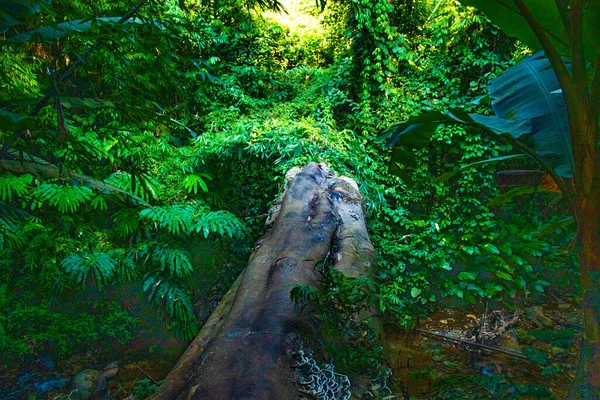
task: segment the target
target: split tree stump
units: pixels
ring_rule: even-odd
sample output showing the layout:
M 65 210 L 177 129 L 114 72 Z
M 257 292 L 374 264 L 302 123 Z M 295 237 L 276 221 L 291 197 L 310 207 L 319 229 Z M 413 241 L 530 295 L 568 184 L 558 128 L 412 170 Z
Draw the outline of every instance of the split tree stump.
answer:
M 240 400 L 245 399 L 297 399 L 300 395 L 289 351 L 293 341 L 319 338 L 318 330 L 306 309 L 302 312 L 290 299 L 290 290 L 296 285 L 318 286 L 321 273 L 319 267 L 326 258 L 333 261 L 333 267 L 349 277 L 367 276 L 375 263 L 374 249 L 368 237 L 361 197 L 355 182 L 349 178 L 337 177 L 323 164 L 310 163 L 304 169 L 294 168 L 285 175 L 289 181 L 277 204 L 271 209 L 264 235 L 258 242 L 246 268 L 215 310 L 152 398 L 153 400 L 196 399 Z

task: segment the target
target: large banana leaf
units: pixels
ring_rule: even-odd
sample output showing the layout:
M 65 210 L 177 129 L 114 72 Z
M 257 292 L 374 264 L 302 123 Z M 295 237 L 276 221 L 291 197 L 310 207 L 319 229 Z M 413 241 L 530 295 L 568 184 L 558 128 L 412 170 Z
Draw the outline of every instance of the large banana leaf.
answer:
M 475 127 L 493 136 L 499 135 L 536 160 L 541 166 L 559 180 L 557 175 L 568 178 L 573 176 L 573 160 L 565 102 L 556 77 L 547 59 L 540 53 L 536 53 L 508 70 L 491 82 L 490 87 L 493 108 L 497 116 L 486 116 L 466 113 L 460 110 L 450 110 L 445 113 L 431 112 L 392 125 L 385 130 L 379 140 L 385 141 L 388 147 L 396 146 L 394 153 L 398 153 L 392 159 L 391 169 L 399 164 L 410 166 L 414 161 L 406 150 L 425 146 L 440 124 L 458 124 Z
M 472 6 L 484 12 L 489 19 L 503 30 L 507 35 L 515 37 L 522 41 L 534 50 L 541 50 L 541 45 L 529 24 L 521 13 L 513 0 L 459 0 L 463 5 Z M 530 10 L 537 22 L 546 33 L 555 46 L 563 56 L 570 57 L 570 46 L 565 28 L 557 4 L 557 0 L 523 0 L 523 2 Z M 598 31 L 600 24 L 600 0 L 588 0 L 583 12 L 583 42 L 585 58 L 593 65 L 600 48 L 600 37 Z
M 532 132 L 525 138 L 525 143 L 529 142 L 538 155 L 546 161 L 560 176 L 570 178 L 573 173 L 574 163 L 570 138 L 570 133 L 565 101 L 557 78 L 548 60 L 541 51 L 531 56 L 526 58 L 491 82 L 489 90 L 492 101 L 492 105 L 497 117 L 480 116 L 475 114 L 471 115 L 474 120 L 490 127 L 497 123 L 498 117 L 503 120 L 522 121 L 529 121 L 532 125 Z

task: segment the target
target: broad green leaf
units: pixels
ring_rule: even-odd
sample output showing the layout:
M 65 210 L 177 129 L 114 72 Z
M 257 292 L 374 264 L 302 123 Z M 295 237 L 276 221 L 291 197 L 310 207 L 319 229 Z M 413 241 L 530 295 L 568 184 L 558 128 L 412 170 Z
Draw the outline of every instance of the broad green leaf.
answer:
M 9 37 L 4 40 L 0 40 L 0 47 L 8 45 L 18 45 L 26 43 L 33 39 L 37 39 L 41 42 L 52 42 L 62 38 L 72 33 L 79 33 L 87 31 L 91 29 L 94 23 L 115 24 L 119 22 L 122 17 L 104 17 L 100 18 L 74 20 L 59 23 L 54 26 L 48 26 L 32 30 Z M 133 18 L 126 21 L 126 23 L 142 23 L 142 19 Z M 156 25 L 160 27 L 160 24 L 154 24 Z
M 462 272 L 458 274 L 458 278 L 461 280 L 475 280 L 477 276 L 477 274 L 476 273 L 468 272 Z
M 387 147 L 392 147 L 398 144 L 412 148 L 421 148 L 428 143 L 430 138 L 435 132 L 439 125 L 446 123 L 456 123 L 452 117 L 438 111 L 431 111 L 401 122 L 394 123 L 383 131 L 377 141 L 385 142 Z
M 24 115 L 20 114 L 13 113 L 4 109 L 0 109 L 0 130 L 9 132 L 34 127 L 34 119 Z
M 497 207 L 508 203 L 512 201 L 515 197 L 532 194 L 546 192 L 545 188 L 541 186 L 524 186 L 522 187 L 517 187 L 499 195 L 494 198 L 487 203 L 486 206 L 491 207 Z
M 548 364 L 548 358 L 549 360 L 548 354 L 543 351 L 530 347 L 526 347 L 522 349 L 523 354 L 532 362 L 535 364 L 540 365 L 544 365 Z
M 576 220 L 571 216 L 570 216 L 555 222 L 544 225 L 538 232 L 538 237 L 543 237 L 554 233 L 560 228 L 573 224 Z
M 509 281 L 513 281 L 513 277 L 509 274 L 505 272 L 499 271 L 495 274 L 501 279 Z
M 418 288 L 414 287 L 411 290 L 411 297 L 415 298 L 419 296 L 421 294 L 422 290 Z
M 518 38 L 535 51 L 543 49 L 533 30 L 513 0 L 459 0 L 463 5 L 472 6 L 484 12 L 489 19 L 503 30 L 506 34 Z M 561 54 L 566 57 L 571 57 L 569 41 L 555 0 L 523 0 L 524 4 L 528 7 L 535 19 Z M 587 1 L 587 6 L 584 10 L 583 21 L 583 42 L 585 58 L 593 65 L 600 49 L 600 35 L 598 35 L 598 26 L 600 26 L 600 1 L 596 0 Z
M 512 0 L 458 0 L 464 5 L 475 7 L 485 13 L 492 23 L 500 27 L 507 35 L 515 37 L 525 43 L 534 50 L 542 50 L 541 45 L 530 25 Z M 524 0 L 525 5 L 529 8 L 542 28 L 547 32 L 552 34 L 552 41 L 561 48 L 564 53 L 568 48 L 568 41 L 560 15 L 554 0 Z
M 499 254 L 500 252 L 498 248 L 492 244 L 488 243 L 481 245 L 482 248 L 489 252 L 493 254 Z
M 562 93 L 551 94 L 561 87 L 548 60 L 541 51 L 526 58 L 491 82 L 489 89 L 492 100 L 492 107 L 498 117 L 515 121 L 524 120 L 532 122 L 532 132 L 527 135 L 527 139 L 539 155 L 562 177 L 572 177 L 574 163 L 570 139 L 570 132 L 565 102 Z M 481 118 L 478 121 L 485 124 Z

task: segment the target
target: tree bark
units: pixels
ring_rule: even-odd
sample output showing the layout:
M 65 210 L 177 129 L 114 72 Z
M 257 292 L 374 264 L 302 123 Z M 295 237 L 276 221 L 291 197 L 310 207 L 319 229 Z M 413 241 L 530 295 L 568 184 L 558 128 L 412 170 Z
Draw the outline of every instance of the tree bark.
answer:
M 335 177 L 326 166 L 310 163 L 303 170 L 293 169 L 285 176 L 290 180 L 283 195 L 271 210 L 264 237 L 259 240 L 246 268 L 226 295 L 155 394 L 151 399 L 296 399 L 301 394 L 298 390 L 290 350 L 300 340 L 315 343 L 318 336 L 315 324 L 306 308 L 303 312 L 290 300 L 290 291 L 294 285 L 318 286 L 321 273 L 319 266 L 327 259 L 334 260 L 333 267 L 350 277 L 366 276 L 375 263 L 374 251 L 368 237 L 362 206 L 362 200 L 355 182 L 349 179 Z

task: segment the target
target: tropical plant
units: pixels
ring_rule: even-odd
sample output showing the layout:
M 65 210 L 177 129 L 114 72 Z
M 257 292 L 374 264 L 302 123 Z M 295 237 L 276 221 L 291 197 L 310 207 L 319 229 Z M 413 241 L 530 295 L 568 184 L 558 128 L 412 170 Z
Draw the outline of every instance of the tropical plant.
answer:
M 576 380 L 569 394 L 570 398 L 596 398 L 600 390 L 597 367 L 600 363 L 600 231 L 600 158 L 598 154 L 598 135 L 600 112 L 600 45 L 594 31 L 600 21 L 599 4 L 594 1 L 556 1 L 506 0 L 494 1 L 464 0 L 464 4 L 475 6 L 485 12 L 493 22 L 505 29 L 506 33 L 522 40 L 534 50 L 543 49 L 548 59 L 547 63 L 538 57 L 530 58 L 520 67 L 511 71 L 501 82 L 511 86 L 492 85 L 490 89 L 492 97 L 496 96 L 494 108 L 499 118 L 480 117 L 453 110 L 445 114 L 430 114 L 393 126 L 385 135 L 391 145 L 403 135 L 410 144 L 410 139 L 422 140 L 420 135 L 441 123 L 460 123 L 478 127 L 494 133 L 505 133 L 517 138 L 530 132 L 532 151 L 520 142 L 511 142 L 537 160 L 548 171 L 554 171 L 557 184 L 562 182 L 556 175 L 573 176 L 575 198 L 572 205 L 577 222 L 581 246 L 580 255 L 581 282 L 586 330 L 586 341 L 582 347 L 580 365 Z M 530 91 L 531 86 L 514 84 L 522 81 L 541 84 L 541 91 Z M 550 73 L 548 65 L 552 67 L 554 74 Z

